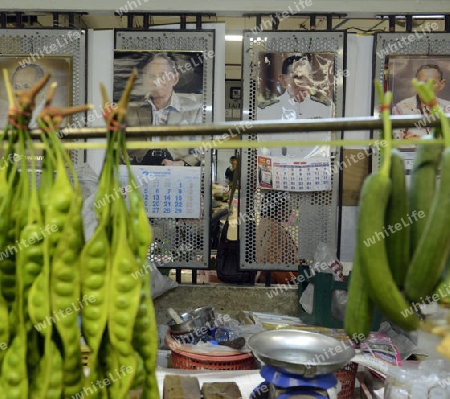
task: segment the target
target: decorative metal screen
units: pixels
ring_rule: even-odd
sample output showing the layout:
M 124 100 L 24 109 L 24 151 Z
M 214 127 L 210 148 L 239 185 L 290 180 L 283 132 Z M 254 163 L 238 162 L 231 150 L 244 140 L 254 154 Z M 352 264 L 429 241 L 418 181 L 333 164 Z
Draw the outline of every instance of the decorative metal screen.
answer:
M 274 254 L 268 263 L 259 263 L 257 242 L 260 219 L 266 199 L 267 191 L 257 188 L 257 151 L 253 149 L 244 149 L 242 153 L 240 204 L 239 216 L 240 224 L 239 233 L 241 240 L 240 261 L 242 269 L 263 270 L 298 270 L 298 263 L 293 259 L 292 248 L 297 252 L 298 258 L 307 262 L 313 260 L 315 251 L 319 242 L 324 242 L 337 247 L 337 226 L 339 175 L 339 168 L 333 166 L 339 164 L 339 152 L 331 147 L 332 187 L 330 191 L 305 192 L 278 192 L 277 206 L 279 211 L 288 216 L 288 223 L 277 227 L 289 233 L 290 237 L 283 232 L 285 238 L 278 239 L 278 243 L 273 242 L 273 247 L 263 249 Z M 258 33 L 246 32 L 244 36 L 243 63 L 243 114 L 245 120 L 257 120 L 258 61 L 259 53 L 334 53 L 334 72 L 333 99 L 336 117 L 341 117 L 343 110 L 343 80 L 342 73 L 344 69 L 344 33 L 316 32 L 262 32 Z M 243 137 L 244 140 L 257 140 L 257 133 Z M 341 132 L 332 132 L 332 138 L 337 134 L 341 135 Z
M 85 88 L 86 72 L 86 51 L 85 47 L 86 35 L 85 31 L 73 29 L 61 29 L 54 28 L 50 29 L 4 29 L 0 30 L 0 51 L 2 55 L 13 55 L 22 57 L 22 63 L 46 62 L 50 57 L 63 57 L 70 56 L 72 59 L 71 83 L 72 105 L 78 105 L 85 104 L 86 100 Z M 86 127 L 86 116 L 82 114 L 77 114 L 72 117 L 71 124 L 74 127 Z M 84 150 L 71 150 L 72 161 L 76 164 L 80 164 L 84 163 Z
M 199 269 L 204 269 L 209 267 L 210 247 L 211 180 L 211 155 L 210 150 L 205 150 L 205 160 L 201 167 L 202 182 L 201 187 L 201 219 L 167 219 L 155 218 L 151 219 L 154 236 L 154 241 L 149 252 L 149 260 L 159 267 Z M 213 91 L 214 69 L 214 46 L 215 32 L 211 30 L 192 31 L 160 30 L 138 31 L 115 30 L 115 50 L 148 50 L 162 52 L 190 52 L 203 52 L 203 123 L 213 123 Z M 207 141 L 213 137 L 205 137 Z
M 430 33 L 433 24 L 429 24 L 427 28 L 423 28 L 423 30 L 414 32 L 390 33 L 378 33 L 375 38 L 374 51 L 374 80 L 379 80 L 382 84 L 386 82 L 386 77 L 389 73 L 389 57 L 404 56 L 405 58 L 415 56 L 450 56 L 450 34 L 446 33 Z M 378 147 L 373 146 L 372 168 L 375 172 L 380 167 L 380 152 Z M 379 100 L 374 90 L 373 93 L 373 102 L 374 106 L 373 111 L 374 116 L 379 116 Z M 373 139 L 380 139 L 381 135 L 381 131 L 376 129 L 373 133 Z M 450 80 L 449 69 L 445 69 L 443 79 Z M 450 58 L 447 58 L 441 65 L 449 65 Z M 415 68 L 411 65 L 406 66 L 412 73 Z M 450 97 L 446 98 L 450 102 Z M 412 160 L 413 156 L 408 158 Z

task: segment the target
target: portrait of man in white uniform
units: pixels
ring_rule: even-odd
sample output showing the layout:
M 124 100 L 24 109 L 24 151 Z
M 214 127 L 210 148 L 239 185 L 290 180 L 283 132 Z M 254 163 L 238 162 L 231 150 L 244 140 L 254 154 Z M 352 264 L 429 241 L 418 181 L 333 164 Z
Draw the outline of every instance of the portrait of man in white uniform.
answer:
M 323 64 L 316 62 L 319 66 L 323 65 L 323 69 L 315 72 L 311 62 L 313 54 L 295 54 L 286 56 L 282 62 L 277 78 L 277 88 L 281 95 L 273 96 L 265 101 L 259 101 L 257 111 L 257 120 L 285 120 L 330 118 L 334 116 L 334 108 L 332 100 L 329 96 L 331 86 L 328 74 L 333 65 L 326 58 L 322 57 Z M 296 133 L 280 133 L 265 135 L 261 135 L 260 140 L 280 140 L 310 139 L 326 141 L 331 132 L 307 133 Z M 303 157 L 311 153 L 312 147 L 295 147 L 288 146 L 277 148 L 263 149 L 260 155 L 295 157 Z M 260 75 L 260 86 L 264 87 L 266 79 Z M 315 155 L 321 155 L 321 148 L 314 148 Z M 276 71 L 272 74 L 275 78 Z M 268 58 L 264 57 L 267 63 Z

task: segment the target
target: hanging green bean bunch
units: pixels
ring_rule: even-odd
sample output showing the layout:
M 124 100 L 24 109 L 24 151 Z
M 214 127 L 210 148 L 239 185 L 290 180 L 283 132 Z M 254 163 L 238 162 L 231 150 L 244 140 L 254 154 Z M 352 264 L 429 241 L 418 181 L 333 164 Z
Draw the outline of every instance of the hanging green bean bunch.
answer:
M 53 315 L 62 314 L 62 317 L 56 317 L 55 324 L 56 330 L 53 335 L 60 346 L 63 355 L 62 364 L 62 393 L 64 398 L 70 399 L 81 391 L 83 382 L 81 355 L 80 332 L 78 326 L 77 306 L 80 300 L 80 277 L 79 256 L 84 244 L 84 234 L 81 229 L 82 223 L 81 214 L 83 199 L 80 185 L 70 159 L 58 140 L 57 129 L 62 118 L 61 110 L 53 108 L 41 118 L 45 124 L 46 132 L 55 149 L 56 177 L 53 183 L 50 196 L 51 201 L 45 212 L 46 223 L 51 226 L 56 226 L 56 231 L 48 237 L 48 243 L 50 271 L 49 275 L 50 299 L 50 310 Z M 72 187 L 66 168 L 67 163 L 71 172 L 74 183 Z
M 15 296 L 9 317 L 10 327 L 14 325 L 14 329 L 10 328 L 10 334 L 11 346 L 7 349 L 2 366 L 3 392 L 8 398 L 28 398 L 28 378 L 27 355 L 27 332 L 25 324 L 24 283 L 24 276 L 22 272 L 28 262 L 25 254 L 29 248 L 20 248 L 16 249 L 15 278 Z M 27 150 L 25 150 L 28 139 L 27 117 L 30 110 L 27 104 L 19 103 L 14 99 L 14 109 L 18 111 L 15 116 L 11 115 L 11 121 L 17 129 L 19 146 L 19 155 L 22 160 L 21 169 L 17 192 L 20 192 L 21 196 L 15 206 L 19 211 L 19 217 L 15 219 L 15 236 L 17 239 L 16 243 L 23 239 L 29 240 L 34 220 L 30 220 L 30 225 L 27 221 L 29 215 L 27 211 L 29 194 L 29 185 L 28 172 L 25 155 Z
M 44 108 L 37 119 L 41 132 L 41 142 L 45 148 L 39 186 L 37 180 L 35 146 L 28 127 L 35 104 L 35 96 L 48 83 L 49 75 L 45 76 L 29 91 L 14 93 L 7 75 L 5 79 L 9 100 L 8 123 L 0 137 L 8 145 L 0 160 L 4 165 L 0 169 L 0 251 L 7 256 L 0 256 L 0 344 L 6 343 L 7 350 L 0 350 L 0 391 L 5 399 L 69 399 L 87 394 L 94 399 L 127 399 L 131 388 L 144 388 L 144 398 L 159 399 L 159 393 L 155 375 L 157 351 L 157 331 L 150 291 L 149 274 L 138 280 L 133 277 L 145 264 L 147 252 L 152 236 L 141 195 L 138 191 L 130 193 L 128 205 L 122 196 L 115 195 L 120 189 L 119 167 L 120 159 L 125 158 L 129 179 L 133 186 L 137 185 L 127 158 L 122 156 L 126 151 L 125 132 L 126 108 L 136 76 L 134 71 L 117 108 L 108 102 L 104 87 L 102 92 L 105 104 L 104 114 L 107 125 L 107 150 L 95 202 L 105 204 L 94 208 L 99 223 L 89 242 L 85 243 L 81 213 L 83 204 L 82 191 L 71 160 L 61 143 L 58 133 L 64 117 L 91 108 L 85 105 L 62 109 L 51 105 L 57 84 L 50 85 Z M 78 310 L 81 316 L 83 333 L 90 350 L 90 372 L 85 379 L 81 362 L 81 337 L 78 325 Z M 78 307 L 86 298 L 90 302 Z M 97 384 L 108 380 L 110 384 Z
M 38 190 L 35 157 L 28 127 L 38 91 L 42 89 L 49 79 L 49 75 L 44 76 L 31 90 L 14 93 L 6 72 L 5 79 L 9 101 L 8 122 L 2 137 L 8 144 L 7 149 L 0 160 L 4 163 L 0 169 L 0 249 L 3 255 L 0 261 L 0 345 L 0 389 L 5 399 L 51 399 L 70 398 L 80 392 L 82 387 L 82 376 L 80 338 L 76 313 L 70 312 L 72 306 L 79 303 L 80 290 L 79 255 L 84 245 L 84 234 L 81 217 L 82 195 L 73 166 L 67 154 L 61 146 L 57 132 L 64 117 L 73 113 L 88 110 L 88 105 L 63 109 L 50 106 L 57 85 L 51 85 L 44 109 L 37 119 L 43 132 L 42 140 L 46 147 L 42 184 Z M 74 181 L 73 188 L 66 170 L 67 163 Z M 29 173 L 28 159 L 31 159 L 31 179 Z M 66 314 L 58 319 L 62 311 Z
M 84 388 L 94 392 L 90 394 L 93 399 L 97 399 L 102 391 L 104 397 L 108 393 L 105 387 L 101 387 L 101 391 L 92 389 L 97 380 L 103 380 L 106 375 L 104 368 L 100 367 L 99 360 L 99 354 L 102 342 L 106 342 L 108 334 L 104 334 L 107 325 L 109 290 L 111 253 L 110 238 L 110 205 L 107 201 L 103 207 L 95 207 L 98 220 L 98 224 L 91 239 L 87 242 L 82 251 L 80 260 L 81 274 L 81 287 L 82 295 L 92 299 L 90 306 L 81 312 L 84 337 L 90 349 L 90 370 L 88 378 L 86 378 Z M 113 143 L 108 134 L 108 146 L 102 171 L 99 181 L 99 187 L 95 199 L 96 204 L 101 203 L 112 190 L 113 162 Z
M 145 376 L 144 383 L 143 398 L 159 398 L 159 393 L 155 371 L 156 367 L 158 347 L 158 334 L 153 305 L 150 295 L 150 274 L 145 272 L 141 280 L 141 290 L 139 294 L 139 304 L 134 326 L 133 331 L 133 346 L 142 360 Z M 146 269 L 147 253 L 152 240 L 152 233 L 142 197 L 138 190 L 131 190 L 128 197 L 129 201 L 128 226 L 129 231 L 128 236 L 130 247 L 133 251 L 136 261 L 140 268 Z M 119 128 L 119 144 L 122 151 L 122 157 L 125 161 L 130 182 L 133 187 L 137 187 L 136 181 L 131 169 L 126 149 L 125 132 Z M 119 104 L 119 111 L 125 107 L 124 104 Z M 134 79 L 135 74 L 133 73 L 130 80 Z M 120 122 L 119 127 L 124 125 Z M 134 378 L 140 378 L 140 375 Z
M 88 393 L 94 398 L 126 399 L 131 388 L 143 385 L 145 398 L 159 399 L 159 393 L 155 375 L 157 348 L 157 331 L 153 307 L 149 293 L 150 287 L 149 278 L 135 280 L 133 276 L 144 264 L 151 239 L 151 230 L 140 193 L 136 191 L 129 196 L 128 207 L 123 197 L 114 195 L 120 191 L 119 170 L 118 166 L 126 150 L 124 125 L 126 118 L 126 110 L 132 86 L 136 78 L 135 71 L 130 77 L 123 95 L 116 108 L 110 103 L 103 86 L 104 117 L 107 124 L 107 149 L 97 192 L 95 211 L 99 222 L 92 237 L 86 244 L 81 255 L 82 277 L 81 281 L 82 295 L 90 295 L 96 299 L 95 304 L 82 311 L 82 324 L 83 332 L 90 350 L 90 376 L 85 380 L 84 391 L 91 389 L 95 381 L 114 375 L 121 375 L 112 383 Z M 129 163 L 127 167 L 130 183 L 135 182 Z
M 133 333 L 133 345 L 139 356 L 142 360 L 145 373 L 144 388 L 144 399 L 156 398 L 159 394 L 155 372 L 157 360 L 158 342 L 157 338 L 158 336 L 157 326 L 155 320 L 154 307 L 150 295 L 151 282 L 149 273 L 144 273 L 141 279 L 142 288 L 140 294 L 139 308 L 136 317 Z M 147 270 L 147 255 L 148 249 L 152 241 L 152 233 L 146 212 L 144 202 L 140 193 L 136 190 L 129 191 L 129 219 L 128 223 L 129 229 L 129 235 L 128 239 L 133 250 L 136 260 L 142 270 Z M 137 187 L 127 155 L 122 157 L 125 161 L 131 185 Z M 121 145 L 122 153 L 126 155 L 126 149 L 125 134 L 121 134 Z

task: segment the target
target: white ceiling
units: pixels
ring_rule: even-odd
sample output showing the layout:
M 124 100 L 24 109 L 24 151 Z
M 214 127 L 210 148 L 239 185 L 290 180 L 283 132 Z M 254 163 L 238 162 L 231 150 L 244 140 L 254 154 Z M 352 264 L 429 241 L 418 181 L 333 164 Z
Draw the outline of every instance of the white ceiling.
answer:
M 193 0 L 189 1 L 181 0 L 110 0 L 106 1 L 94 0 L 81 0 L 66 2 L 55 0 L 16 0 L 8 2 L 1 6 L 3 11 L 29 10 L 40 11 L 71 11 L 102 15 L 113 15 L 114 11 L 126 6 L 131 12 L 211 12 L 221 16 L 241 16 L 249 13 L 282 12 L 294 8 L 305 13 L 345 13 L 350 17 L 373 17 L 377 14 L 384 13 L 388 14 L 415 13 L 436 13 L 450 12 L 450 2 L 446 0 L 347 0 L 343 1 L 333 0 L 233 0 Z

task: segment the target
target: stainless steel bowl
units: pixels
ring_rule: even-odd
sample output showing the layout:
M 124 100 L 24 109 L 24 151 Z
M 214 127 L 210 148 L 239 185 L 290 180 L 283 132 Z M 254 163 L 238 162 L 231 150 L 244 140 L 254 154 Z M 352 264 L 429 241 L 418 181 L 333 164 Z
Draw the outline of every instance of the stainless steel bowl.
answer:
M 266 365 L 279 368 L 293 374 L 302 375 L 306 377 L 312 377 L 319 375 L 333 373 L 345 366 L 355 354 L 354 350 L 350 345 L 350 341 L 341 341 L 321 334 L 304 331 L 287 329 L 282 329 L 278 330 L 270 330 L 255 334 L 249 338 L 248 343 L 249 348 L 258 359 Z
M 177 324 L 173 319 L 169 321 L 168 325 L 170 329 L 172 334 L 183 334 L 190 333 L 203 328 L 212 328 L 214 323 L 215 317 L 214 312 L 212 307 L 201 307 L 203 308 L 198 308 L 190 312 L 183 313 L 180 316 L 184 323 Z
M 192 332 L 196 329 L 194 319 L 191 313 L 187 312 L 180 315 L 180 316 L 183 321 L 183 323 L 176 323 L 173 319 L 168 322 L 168 325 L 170 329 L 172 334 L 183 334 Z
M 204 326 L 208 327 L 212 325 L 215 319 L 215 317 L 214 312 L 212 307 L 202 307 L 196 309 L 192 312 L 194 319 L 196 322 L 197 328 L 200 328 Z

